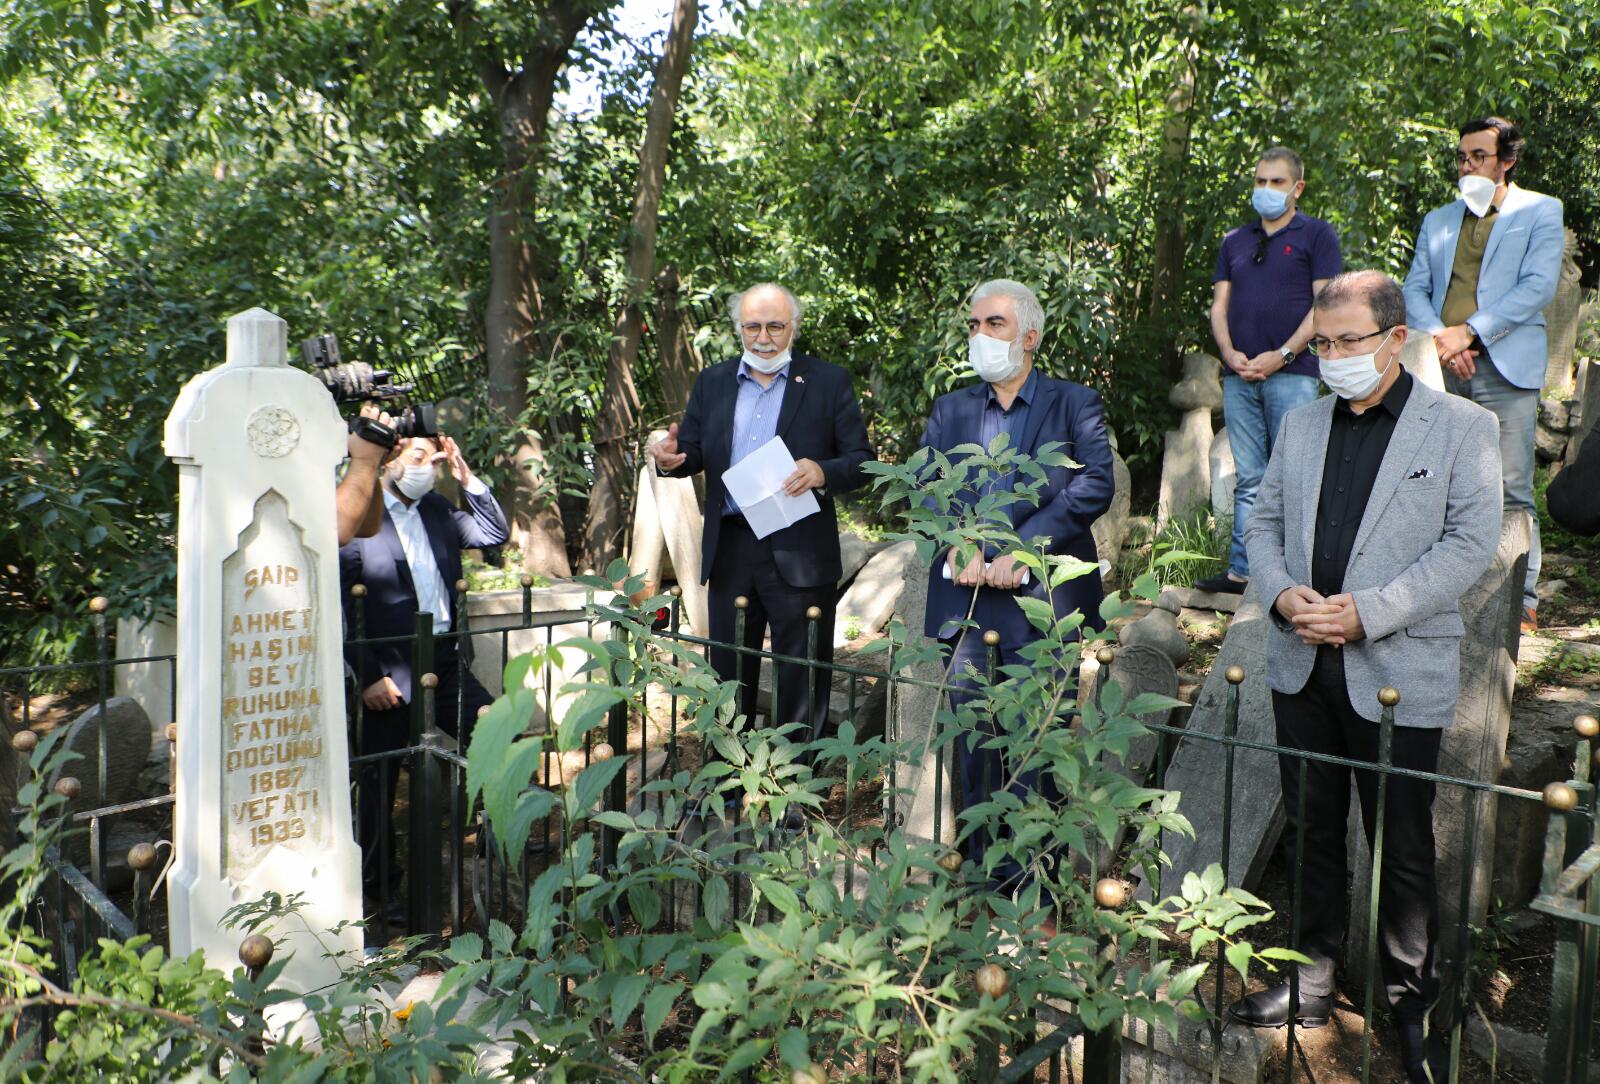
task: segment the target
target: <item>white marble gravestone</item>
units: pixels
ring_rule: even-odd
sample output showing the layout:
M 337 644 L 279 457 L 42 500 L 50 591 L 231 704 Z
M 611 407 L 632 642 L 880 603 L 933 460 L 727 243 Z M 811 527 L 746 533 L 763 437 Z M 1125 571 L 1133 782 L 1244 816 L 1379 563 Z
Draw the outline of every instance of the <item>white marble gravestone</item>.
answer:
M 188 381 L 166 422 L 165 451 L 179 464 L 177 744 L 175 859 L 168 883 L 171 949 L 176 956 L 202 948 L 211 967 L 234 968 L 242 930 L 223 928 L 223 913 L 268 891 L 301 895 L 300 916 L 263 931 L 279 943 L 276 959 L 294 953 L 279 985 L 304 992 L 339 977 L 330 952 L 360 953 L 360 931 L 328 932 L 360 917 L 359 853 L 353 841 L 349 797 L 334 496 L 335 470 L 344 454 L 347 432 L 331 397 L 318 380 L 286 363 L 287 324 L 264 309 L 251 309 L 228 320 L 226 363 Z

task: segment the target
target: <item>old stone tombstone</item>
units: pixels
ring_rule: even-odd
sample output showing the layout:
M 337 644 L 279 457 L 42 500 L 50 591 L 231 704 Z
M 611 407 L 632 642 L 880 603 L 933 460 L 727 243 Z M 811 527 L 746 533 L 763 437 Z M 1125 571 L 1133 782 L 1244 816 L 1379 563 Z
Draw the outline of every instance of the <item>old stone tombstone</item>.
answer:
M 952 842 L 955 837 L 952 809 L 952 757 L 948 747 L 940 757 L 934 739 L 938 729 L 934 714 L 942 706 L 940 694 L 934 686 L 942 677 L 944 667 L 934 662 L 923 662 L 901 673 L 924 684 L 897 683 L 891 695 L 890 718 L 894 725 L 893 736 L 902 743 L 905 754 L 896 767 L 895 785 L 903 792 L 896 800 L 899 823 L 914 839 Z M 928 566 L 915 558 L 905 563 L 901 590 L 894 618 L 903 623 L 910 643 L 924 646 L 927 642 L 922 633 L 926 609 Z
M 1213 517 L 1219 523 L 1226 519 L 1230 521 L 1234 513 L 1234 495 L 1236 483 L 1236 469 L 1227 427 L 1225 426 L 1214 435 L 1209 454 L 1210 498 Z
M 1577 403 L 1575 414 L 1570 413 L 1570 427 L 1564 462 L 1569 465 L 1576 460 L 1579 449 L 1586 438 L 1600 423 L 1600 360 L 1589 358 L 1579 362 L 1575 384 L 1575 395 Z
M 98 703 L 84 711 L 70 724 L 62 743 L 78 757 L 61 767 L 55 775 L 76 777 L 80 782 L 80 794 L 69 805 L 75 811 L 123 803 L 137 798 L 137 778 L 145 766 L 152 747 L 151 721 L 137 701 L 127 697 L 110 697 L 104 706 L 107 755 L 105 792 L 101 795 L 99 787 L 99 739 L 101 707 Z
M 1184 376 L 1169 394 L 1169 403 L 1183 413 L 1178 428 L 1166 432 L 1157 513 L 1157 529 L 1174 520 L 1210 506 L 1210 448 L 1213 437 L 1212 415 L 1222 404 L 1222 391 L 1219 376 L 1220 361 L 1206 354 L 1194 352 L 1183 359 Z
M 1526 515 L 1507 514 L 1503 520 L 1500 540 L 1492 565 L 1459 600 L 1466 632 L 1461 642 L 1460 689 L 1453 725 L 1444 731 L 1439 758 L 1439 775 L 1498 783 L 1504 766 L 1520 637 L 1521 597 L 1531 531 Z M 1468 880 L 1468 923 L 1482 926 L 1490 901 L 1498 799 L 1492 795 L 1444 785 L 1438 786 L 1433 809 L 1441 929 L 1443 937 L 1441 960 L 1455 963 L 1454 927 L 1460 908 L 1463 877 Z M 1358 815 L 1352 810 L 1348 851 L 1352 858 L 1352 898 L 1346 957 L 1347 972 L 1361 978 L 1365 964 L 1366 902 L 1369 898 L 1371 863 Z M 1469 853 L 1465 833 L 1469 804 L 1475 806 L 1475 840 Z M 1404 699 L 1406 689 L 1396 686 Z
M 1124 542 L 1127 537 L 1131 507 L 1131 473 L 1112 439 L 1114 488 L 1111 505 L 1107 511 L 1093 522 L 1091 529 L 1103 574 L 1116 565 Z
M 1574 230 L 1568 227 L 1564 232 L 1564 252 L 1555 295 L 1544 311 L 1548 344 L 1547 365 L 1543 388 L 1546 392 L 1562 396 L 1572 388 L 1574 359 L 1582 304 L 1581 272 L 1577 260 L 1578 239 Z
M 708 636 L 707 601 L 706 590 L 701 581 L 701 547 L 703 519 L 692 479 L 660 477 L 649 464 L 640 469 L 630 556 L 630 570 L 659 585 L 668 560 L 677 584 L 682 590 L 683 616 L 693 634 Z M 652 443 L 667 434 L 664 430 L 655 430 L 647 440 Z
M 336 980 L 339 966 L 328 954 L 360 954 L 360 931 L 344 924 L 360 918 L 359 854 L 353 841 L 349 795 L 334 497 L 335 471 L 345 452 L 346 428 L 322 383 L 286 363 L 287 324 L 266 310 L 252 309 L 227 321 L 227 362 L 187 382 L 166 421 L 165 450 L 179 465 L 177 773 L 174 824 L 175 861 L 168 882 L 171 950 L 178 957 L 201 948 L 212 966 L 232 968 L 243 934 L 222 924 L 226 910 L 270 891 L 300 895 L 300 914 L 263 930 L 279 944 L 278 959 L 291 954 L 281 985 L 307 991 Z
M 1443 372 L 1433 337 L 1426 333 L 1414 331 L 1408 336 L 1399 356 L 1401 366 L 1415 378 L 1434 390 L 1445 391 Z
M 1270 694 L 1265 681 L 1268 616 L 1251 588 L 1247 591 L 1198 696 L 1185 729 L 1191 734 L 1225 734 L 1227 693 L 1226 671 L 1236 664 L 1244 669 L 1246 679 L 1240 687 L 1237 737 L 1262 744 L 1276 741 Z M 1220 743 L 1185 736 L 1174 753 L 1161 786 L 1182 793 L 1179 810 L 1196 827 L 1195 837 L 1166 834 L 1162 844 L 1173 862 L 1162 874 L 1161 894 L 1171 894 L 1187 872 L 1198 872 L 1224 859 L 1221 825 L 1226 799 L 1226 765 L 1229 747 Z M 1284 821 L 1276 755 L 1234 747 L 1232 818 L 1227 861 L 1230 882 L 1250 889 L 1256 883 L 1281 830 Z M 1141 900 L 1154 898 L 1154 886 L 1143 882 L 1138 889 Z
M 895 611 L 904 587 L 908 566 L 922 567 L 916 558 L 915 543 L 903 540 L 895 543 L 873 555 L 860 570 L 838 603 L 833 646 L 841 646 L 847 642 L 847 629 L 860 635 L 875 633 L 886 624 Z
M 162 741 L 166 724 L 174 721 L 174 701 L 173 664 L 163 659 L 158 661 L 124 662 L 113 669 L 114 691 L 116 695 L 130 697 L 138 703 L 150 720 L 153 741 Z M 158 656 L 175 656 L 177 629 L 171 617 L 160 617 L 147 621 L 125 618 L 118 620 L 116 634 L 117 659 L 151 659 Z

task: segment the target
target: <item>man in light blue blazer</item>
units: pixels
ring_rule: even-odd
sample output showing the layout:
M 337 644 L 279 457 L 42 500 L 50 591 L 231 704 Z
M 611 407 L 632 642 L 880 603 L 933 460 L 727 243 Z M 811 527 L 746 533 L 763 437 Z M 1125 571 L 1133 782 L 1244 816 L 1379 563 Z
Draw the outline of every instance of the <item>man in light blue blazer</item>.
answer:
M 1523 601 L 1523 631 L 1536 629 L 1537 585 L 1541 552 L 1533 494 L 1534 446 L 1539 395 L 1548 361 L 1544 310 L 1555 294 L 1564 242 L 1563 209 L 1559 199 L 1520 188 L 1511 182 L 1526 143 L 1515 125 L 1501 117 L 1485 117 L 1462 126 L 1456 157 L 1462 198 L 1428 213 L 1423 220 L 1404 290 L 1409 326 L 1434 336 L 1448 389 L 1489 409 L 1498 416 L 1505 508 L 1530 514 L 1532 534 Z

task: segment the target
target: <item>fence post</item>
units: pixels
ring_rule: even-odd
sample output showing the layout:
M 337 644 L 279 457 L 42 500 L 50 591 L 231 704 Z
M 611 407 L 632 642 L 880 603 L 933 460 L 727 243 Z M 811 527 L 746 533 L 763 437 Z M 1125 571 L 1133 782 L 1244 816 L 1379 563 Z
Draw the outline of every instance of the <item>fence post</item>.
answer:
M 156 847 L 148 842 L 140 842 L 131 847 L 127 855 L 128 864 L 133 873 L 132 917 L 135 934 L 149 932 L 149 910 L 148 897 L 151 890 L 151 872 L 155 867 L 159 857 Z
M 274 955 L 274 945 L 269 938 L 261 934 L 251 934 L 241 942 L 238 955 L 252 983 L 258 981 Z M 246 1025 L 244 1047 L 256 1056 L 263 1056 L 265 1052 L 263 1037 L 252 1021 Z
M 407 896 L 408 928 L 411 933 L 439 934 L 442 923 L 442 896 L 439 890 L 438 865 L 442 852 L 440 828 L 440 785 L 438 765 L 430 750 L 433 735 L 436 731 L 436 691 L 438 679 L 434 669 L 433 615 L 428 611 L 416 614 L 413 665 L 414 684 L 410 734 L 410 837 L 407 852 Z
M 95 805 L 107 805 L 109 742 L 107 704 L 110 649 L 106 613 L 110 602 L 105 596 L 96 596 L 88 603 L 92 613 L 96 639 L 98 712 L 97 723 L 97 752 Z M 91 879 L 97 887 L 105 886 L 103 849 L 98 838 L 98 820 L 91 822 L 91 843 L 90 847 Z
M 1382 880 L 1386 809 L 1389 773 L 1383 770 L 1378 774 L 1373 831 L 1372 869 L 1367 922 L 1365 981 L 1363 1019 L 1369 1023 L 1363 1029 L 1362 1046 L 1361 1079 L 1364 1083 L 1371 1079 L 1372 1030 L 1370 1023 L 1374 1018 L 1378 932 L 1377 924 Z M 1395 706 L 1400 702 L 1400 693 L 1387 685 L 1379 690 L 1378 699 L 1381 706 L 1379 737 L 1379 766 L 1385 770 L 1392 766 L 1392 748 Z
M 591 763 L 598 763 L 616 756 L 627 757 L 628 719 L 629 702 L 622 699 L 608 710 L 607 741 L 591 748 Z M 616 773 L 608 785 L 603 808 L 609 811 L 627 812 L 627 772 L 625 767 Z M 612 870 L 616 867 L 621 831 L 608 825 L 602 828 L 602 869 Z M 613 621 L 611 637 L 623 645 L 625 655 L 628 644 L 627 630 L 620 624 Z M 621 664 L 617 657 L 612 657 L 610 664 L 613 687 L 620 685 L 625 676 L 618 671 Z M 647 719 L 642 719 L 642 723 L 647 725 Z M 641 783 L 646 781 L 641 774 Z

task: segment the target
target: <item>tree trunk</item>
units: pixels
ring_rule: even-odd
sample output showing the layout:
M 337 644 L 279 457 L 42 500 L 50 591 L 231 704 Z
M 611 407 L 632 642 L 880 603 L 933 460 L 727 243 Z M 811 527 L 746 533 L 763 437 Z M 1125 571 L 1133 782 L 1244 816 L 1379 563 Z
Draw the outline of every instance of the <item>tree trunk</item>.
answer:
M 490 278 L 485 322 L 490 404 L 518 433 L 505 458 L 516 470 L 507 504 L 515 539 L 527 570 L 557 576 L 571 574 L 563 526 L 544 471 L 545 459 L 541 434 L 526 427 L 527 387 L 534 351 L 534 327 L 542 307 L 530 230 L 538 164 L 544 150 L 556 82 L 575 39 L 597 5 L 579 0 L 552 0 L 534 28 L 533 40 L 522 53 L 520 69 L 508 71 L 492 43 L 482 42 L 472 4 L 458 0 L 449 8 L 460 38 L 478 52 L 480 77 L 495 107 L 502 160 L 487 224 L 490 241 Z
M 676 105 L 690 53 L 698 12 L 698 0 L 675 0 L 672 21 L 658 65 L 648 108 L 646 128 L 640 152 L 636 195 L 628 239 L 626 292 L 616 318 L 607 364 L 604 400 L 594 436 L 595 480 L 590 499 L 584 546 L 586 564 L 602 570 L 620 553 L 624 522 L 622 502 L 631 482 L 626 453 L 639 425 L 639 401 L 633 372 L 643 329 L 643 304 L 654 279 L 657 222 Z
M 1157 213 L 1149 325 L 1168 369 L 1177 372 L 1177 337 L 1172 326 L 1181 298 L 1186 239 L 1184 174 L 1188 163 L 1195 87 L 1192 43 L 1185 40 L 1176 57 L 1174 76 L 1166 100 L 1159 182 L 1168 195 Z
M 662 402 L 670 418 L 683 412 L 694 381 L 702 366 L 702 359 L 694 341 L 695 326 L 685 318 L 679 307 L 680 281 L 676 266 L 668 263 L 657 277 L 656 318 L 656 335 L 660 353 L 658 374 Z

